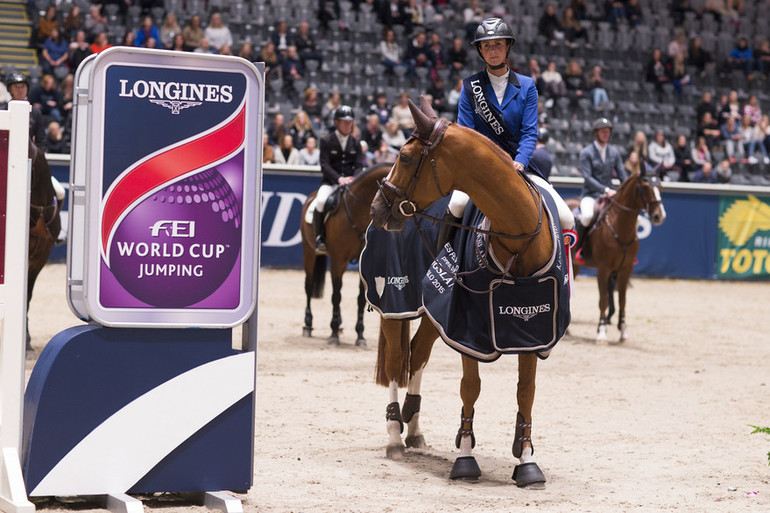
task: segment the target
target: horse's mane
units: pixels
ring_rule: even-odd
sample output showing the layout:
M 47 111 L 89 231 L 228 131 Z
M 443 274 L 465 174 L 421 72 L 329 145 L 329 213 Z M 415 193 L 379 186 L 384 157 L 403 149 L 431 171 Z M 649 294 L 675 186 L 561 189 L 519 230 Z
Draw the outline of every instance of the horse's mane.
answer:
M 513 158 L 492 140 L 483 134 L 473 129 L 454 123 L 450 124 L 478 138 L 504 161 L 508 164 L 508 168 L 514 171 L 513 162 Z
M 381 170 L 386 167 L 389 169 L 393 165 L 388 163 L 377 163 L 363 170 L 362 172 L 355 176 L 355 178 L 351 185 L 361 182 L 366 181 L 370 175 Z

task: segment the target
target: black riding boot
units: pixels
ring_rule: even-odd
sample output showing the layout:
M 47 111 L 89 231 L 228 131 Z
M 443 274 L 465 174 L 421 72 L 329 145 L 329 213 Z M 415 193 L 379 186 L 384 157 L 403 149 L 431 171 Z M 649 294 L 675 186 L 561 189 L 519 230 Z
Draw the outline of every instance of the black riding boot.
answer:
M 588 251 L 589 246 L 584 246 L 584 243 L 587 236 L 588 231 L 588 227 L 584 226 L 582 223 L 578 222 L 576 228 L 577 242 L 574 248 L 574 254 L 578 256 L 578 252 L 582 249 L 582 253 L 580 255 L 583 262 L 588 256 Z
M 457 227 L 453 225 L 445 223 L 442 223 L 439 229 L 437 241 L 436 252 L 437 254 L 441 252 L 446 243 L 452 240 L 456 231 Z M 452 222 L 459 223 L 462 219 L 454 216 L 448 209 L 443 216 L 443 220 Z
M 313 225 L 316 236 L 315 241 L 315 250 L 317 254 L 327 254 L 327 248 L 325 238 L 325 234 L 324 213 L 317 210 L 315 210 L 313 214 Z

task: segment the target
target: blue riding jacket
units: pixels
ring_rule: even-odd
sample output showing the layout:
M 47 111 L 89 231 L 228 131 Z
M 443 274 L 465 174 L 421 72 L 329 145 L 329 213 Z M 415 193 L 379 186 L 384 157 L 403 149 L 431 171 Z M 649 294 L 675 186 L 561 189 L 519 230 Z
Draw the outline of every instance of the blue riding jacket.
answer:
M 521 163 L 527 169 L 536 144 L 538 131 L 538 98 L 535 83 L 530 77 L 518 74 L 511 70 L 502 104 L 498 102 L 493 86 L 486 79 L 486 97 L 491 107 L 502 113 L 502 120 L 506 130 L 505 134 L 511 141 L 513 147 L 518 147 L 514 155 L 509 151 L 513 160 Z M 481 79 L 481 75 L 488 72 L 484 70 L 465 80 L 459 99 L 457 124 L 471 128 L 495 141 L 495 137 L 488 125 L 474 109 L 474 104 L 470 99 L 464 85 Z

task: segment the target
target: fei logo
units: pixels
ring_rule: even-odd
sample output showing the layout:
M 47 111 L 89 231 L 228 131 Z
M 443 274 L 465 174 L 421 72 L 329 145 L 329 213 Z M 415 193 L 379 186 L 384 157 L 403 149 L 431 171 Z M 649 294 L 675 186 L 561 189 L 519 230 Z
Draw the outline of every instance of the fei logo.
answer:
M 182 237 L 194 237 L 195 231 L 195 221 L 190 221 L 160 220 L 150 227 L 152 237 L 158 237 L 162 230 L 164 235 L 175 238 Z

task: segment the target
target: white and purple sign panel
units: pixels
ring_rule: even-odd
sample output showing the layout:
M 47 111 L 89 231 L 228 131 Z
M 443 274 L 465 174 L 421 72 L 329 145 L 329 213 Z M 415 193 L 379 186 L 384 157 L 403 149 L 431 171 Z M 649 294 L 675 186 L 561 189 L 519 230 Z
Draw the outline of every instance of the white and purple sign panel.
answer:
M 261 75 L 252 64 L 239 58 L 124 48 L 115 48 L 98 55 L 90 68 L 88 109 L 87 116 L 90 146 L 85 185 L 83 298 L 70 304 L 83 304 L 86 311 L 78 314 L 107 326 L 235 326 L 247 319 L 255 306 L 259 248 L 257 215 L 259 211 L 263 90 Z

